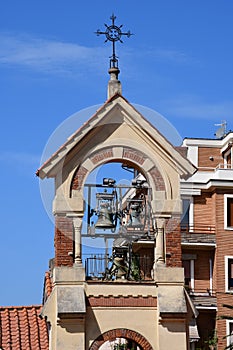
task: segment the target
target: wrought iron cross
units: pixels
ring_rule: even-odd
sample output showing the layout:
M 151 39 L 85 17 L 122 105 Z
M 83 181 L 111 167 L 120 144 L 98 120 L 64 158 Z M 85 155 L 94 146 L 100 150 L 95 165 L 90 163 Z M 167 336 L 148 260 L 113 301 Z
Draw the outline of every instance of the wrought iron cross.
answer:
M 112 42 L 112 56 L 110 56 L 110 68 L 118 68 L 118 58 L 116 55 L 115 44 L 117 41 L 123 42 L 120 38 L 124 35 L 128 37 L 129 38 L 132 34 L 130 31 L 126 32 L 122 32 L 121 29 L 123 25 L 117 26 L 115 24 L 116 15 L 115 17 L 113 13 L 112 16 L 109 18 L 112 20 L 112 24 L 108 26 L 107 24 L 104 24 L 106 28 L 106 30 L 104 31 L 99 30 L 99 29 L 94 33 L 98 35 L 98 36 L 103 34 L 107 37 L 106 38 L 105 42 L 110 41 Z

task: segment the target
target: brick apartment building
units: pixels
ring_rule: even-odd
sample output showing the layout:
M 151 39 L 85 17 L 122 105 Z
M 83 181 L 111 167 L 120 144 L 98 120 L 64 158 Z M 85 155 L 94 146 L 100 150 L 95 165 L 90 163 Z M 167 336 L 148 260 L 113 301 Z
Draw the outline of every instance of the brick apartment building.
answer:
M 232 294 L 233 262 L 232 258 L 233 250 L 232 234 L 233 216 L 233 132 L 227 134 L 218 139 L 185 139 L 183 145 L 187 150 L 187 157 L 199 170 L 187 180 L 181 182 L 181 190 L 185 211 L 181 224 L 182 263 L 185 271 L 185 283 L 194 304 L 199 313 L 197 323 L 200 339 L 199 344 L 203 344 L 204 340 L 214 336 L 213 330 L 216 329 L 216 336 L 218 340 L 218 349 L 224 349 L 231 341 L 231 337 L 223 338 L 228 334 L 232 334 L 233 324 L 231 320 L 221 319 L 221 316 L 232 316 L 232 310 L 224 305 L 232 305 L 233 301 Z

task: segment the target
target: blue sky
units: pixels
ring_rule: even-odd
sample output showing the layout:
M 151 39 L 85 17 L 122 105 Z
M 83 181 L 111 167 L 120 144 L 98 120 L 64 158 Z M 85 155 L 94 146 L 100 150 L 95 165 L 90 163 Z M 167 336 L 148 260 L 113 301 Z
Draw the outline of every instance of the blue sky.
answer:
M 1 124 L 0 156 L 1 170 L 1 241 L 0 272 L 1 276 L 0 305 L 41 304 L 44 272 L 48 269 L 48 259 L 53 257 L 53 225 L 41 201 L 39 182 L 35 175 L 45 146 L 54 130 L 65 120 L 75 113 L 85 108 L 105 102 L 107 89 L 109 57 L 111 53 L 111 43 L 104 43 L 104 37 L 98 37 L 93 33 L 98 29 L 104 30 L 104 23 L 110 24 L 110 16 L 114 12 L 117 17 L 116 24 L 123 25 L 124 32 L 130 29 L 134 36 L 123 39 L 125 43 L 117 45 L 123 94 L 130 102 L 146 106 L 160 113 L 176 128 L 181 137 L 196 137 L 213 138 L 216 128 L 215 124 L 227 120 L 227 129 L 233 129 L 233 4 L 232 0 L 205 0 L 187 1 L 183 0 L 109 1 L 46 0 L 36 1 L 27 0 L 15 1 L 0 1 L 0 67 L 1 87 L 0 102 Z

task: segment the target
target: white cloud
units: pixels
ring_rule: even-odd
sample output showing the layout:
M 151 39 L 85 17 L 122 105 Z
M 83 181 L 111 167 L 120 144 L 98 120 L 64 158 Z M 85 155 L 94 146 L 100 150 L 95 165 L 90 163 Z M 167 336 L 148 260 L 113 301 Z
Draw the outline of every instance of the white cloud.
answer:
M 163 103 L 166 107 L 166 111 L 173 115 L 177 117 L 183 118 L 202 119 L 206 119 L 212 120 L 218 122 L 225 119 L 232 120 L 233 103 L 232 101 L 210 102 L 204 102 L 199 98 L 195 96 L 180 96 L 180 97 L 169 100 Z
M 44 73 L 63 74 L 85 74 L 85 70 L 90 70 L 95 69 L 99 70 L 106 69 L 106 60 L 109 56 L 110 50 L 109 46 L 104 45 L 96 47 L 83 46 L 79 44 L 39 38 L 31 35 L 25 34 L 0 33 L 0 65 L 11 65 L 27 67 Z M 180 64 L 191 62 L 192 58 L 185 53 L 174 49 L 158 49 L 152 48 L 141 51 L 144 57 L 160 60 L 164 60 Z M 136 55 L 140 55 L 140 51 L 124 47 L 124 58 L 130 60 L 130 65 L 132 65 L 132 58 Z
M 99 67 L 104 61 L 104 57 L 106 57 L 106 47 L 97 47 L 93 48 L 79 45 L 78 44 L 61 42 L 53 40 L 42 39 L 26 35 L 14 35 L 4 33 L 0 35 L 1 48 L 0 46 L 0 64 L 15 65 L 19 65 L 50 73 L 66 73 L 76 71 L 81 71 L 85 67 L 88 69 Z
M 40 156 L 34 154 L 19 152 L 7 151 L 4 151 L 0 152 L 0 162 L 6 165 L 12 165 L 18 168 L 20 164 L 21 167 L 30 166 L 38 166 L 38 165 L 40 162 Z
M 193 58 L 188 55 L 187 53 L 180 51 L 172 49 L 158 49 L 154 51 L 154 56 L 159 59 L 164 60 L 172 61 L 175 63 L 189 63 L 193 61 Z
M 155 60 L 161 62 L 168 62 L 176 64 L 191 64 L 195 63 L 196 65 L 197 61 L 196 58 L 189 54 L 181 50 L 174 49 L 168 48 L 159 48 L 151 47 L 141 51 L 137 50 L 134 55 L 140 55 L 149 59 Z

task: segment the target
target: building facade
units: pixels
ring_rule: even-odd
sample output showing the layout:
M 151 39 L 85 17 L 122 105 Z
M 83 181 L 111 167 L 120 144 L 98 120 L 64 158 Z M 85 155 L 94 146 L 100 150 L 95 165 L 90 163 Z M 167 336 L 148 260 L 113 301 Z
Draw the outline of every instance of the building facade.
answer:
M 232 306 L 232 254 L 233 250 L 232 233 L 233 201 L 232 197 L 233 191 L 233 151 L 232 147 L 233 133 L 229 131 L 228 135 L 222 135 L 221 139 L 185 139 L 183 144 L 187 149 L 187 157 L 199 170 L 187 180 L 181 182 L 181 190 L 185 212 L 181 221 L 182 249 L 182 261 L 185 272 L 185 285 L 199 314 L 197 321 L 200 339 L 199 343 L 202 347 L 206 343 L 218 343 L 218 349 L 223 349 L 231 344 L 232 322 L 229 318 L 233 315 L 230 306 Z

